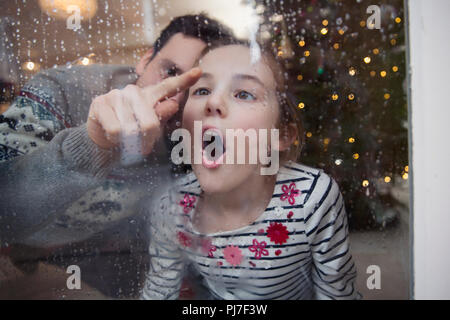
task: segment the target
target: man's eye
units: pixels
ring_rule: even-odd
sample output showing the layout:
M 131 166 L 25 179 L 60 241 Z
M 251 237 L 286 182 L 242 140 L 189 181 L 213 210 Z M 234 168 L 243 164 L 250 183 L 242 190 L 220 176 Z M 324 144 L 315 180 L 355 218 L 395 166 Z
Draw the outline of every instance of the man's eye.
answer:
M 208 89 L 204 88 L 200 88 L 196 89 L 193 93 L 193 95 L 207 95 L 211 92 Z
M 235 97 L 242 100 L 254 100 L 256 99 L 255 96 L 250 93 L 246 91 L 242 90 L 235 94 Z
M 168 68 L 165 73 L 166 73 L 166 77 L 174 77 L 178 75 L 178 70 L 177 68 L 173 66 L 173 67 Z

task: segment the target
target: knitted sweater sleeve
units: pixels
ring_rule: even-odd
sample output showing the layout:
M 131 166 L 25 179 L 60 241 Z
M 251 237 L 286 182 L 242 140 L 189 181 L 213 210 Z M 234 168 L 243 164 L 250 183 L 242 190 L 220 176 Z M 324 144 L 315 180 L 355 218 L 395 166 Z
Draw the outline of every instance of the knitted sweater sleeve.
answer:
M 114 155 L 109 151 L 99 149 L 89 138 L 84 124 L 77 127 L 71 127 L 70 116 L 65 116 L 71 112 L 65 100 L 61 98 L 62 93 L 58 84 L 45 78 L 39 79 L 39 74 L 33 83 L 45 83 L 44 87 L 26 86 L 5 113 L 0 116 L 0 192 L 2 205 L 0 207 L 0 246 L 10 243 L 20 242 L 32 233 L 46 225 L 69 204 L 79 198 L 89 189 L 97 185 L 100 179 L 108 174 Z

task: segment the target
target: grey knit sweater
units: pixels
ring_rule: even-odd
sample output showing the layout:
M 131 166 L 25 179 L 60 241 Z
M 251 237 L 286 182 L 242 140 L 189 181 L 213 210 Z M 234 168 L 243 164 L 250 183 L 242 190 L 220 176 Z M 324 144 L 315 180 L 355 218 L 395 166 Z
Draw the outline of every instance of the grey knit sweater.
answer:
M 157 190 L 170 181 L 170 166 L 164 142 L 160 141 L 150 156 L 141 164 L 125 168 L 118 164 L 116 153 L 99 149 L 87 136 L 85 124 L 92 99 L 115 88 L 119 89 L 136 81 L 137 77 L 133 68 L 121 66 L 92 65 L 87 67 L 77 66 L 51 69 L 40 73 L 27 83 L 11 106 L 0 118 L 0 244 L 19 243 L 41 247 L 51 247 L 88 239 L 101 233 L 103 240 L 109 232 L 110 241 L 101 241 L 101 246 L 126 247 L 137 238 L 146 236 L 147 232 L 141 232 L 137 229 L 145 227 L 144 218 L 138 214 L 140 199 L 151 194 L 157 199 Z

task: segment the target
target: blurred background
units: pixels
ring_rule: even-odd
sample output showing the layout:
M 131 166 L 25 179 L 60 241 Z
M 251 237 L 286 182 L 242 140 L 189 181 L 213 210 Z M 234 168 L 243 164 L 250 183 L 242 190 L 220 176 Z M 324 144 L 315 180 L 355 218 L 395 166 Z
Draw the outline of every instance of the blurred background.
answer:
M 410 276 L 408 149 L 408 117 L 406 75 L 405 21 L 403 0 L 380 1 L 296 0 L 255 1 L 233 0 L 126 0 L 1 0 L 0 27 L 0 76 L 1 88 L 0 113 L 6 110 L 25 82 L 41 70 L 63 65 L 118 64 L 134 65 L 174 16 L 204 12 L 231 27 L 239 37 L 255 37 L 270 44 L 276 54 L 283 58 L 289 73 L 295 100 L 304 123 L 306 144 L 299 159 L 302 163 L 323 169 L 336 179 L 344 196 L 350 223 L 352 248 L 358 268 L 358 289 L 367 299 L 408 299 Z M 26 269 L 26 261 L 21 261 L 23 269 L 19 269 L 5 257 L 0 256 L 0 279 L 9 285 L 0 285 L 0 298 L 135 298 L 136 290 L 126 283 L 126 271 L 120 283 L 121 292 L 94 287 L 96 282 L 88 283 L 81 292 L 67 291 L 65 284 L 67 276 L 61 268 L 65 262 L 58 264 L 50 259 L 39 261 L 38 266 Z M 365 282 L 369 275 L 365 272 L 370 265 L 378 265 L 382 273 L 381 290 L 369 290 Z M 378 5 L 380 26 L 372 25 L 372 12 L 366 11 L 370 5 Z M 81 18 L 77 20 L 69 6 L 75 6 L 80 9 Z M 29 281 L 34 281 L 39 290 L 30 290 Z

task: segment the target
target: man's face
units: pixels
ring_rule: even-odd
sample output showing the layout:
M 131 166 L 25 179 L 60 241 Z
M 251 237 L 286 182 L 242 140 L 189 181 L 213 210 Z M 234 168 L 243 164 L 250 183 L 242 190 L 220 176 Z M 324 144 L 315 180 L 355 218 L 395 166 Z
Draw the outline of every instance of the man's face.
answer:
M 179 75 L 191 69 L 194 65 L 203 50 L 207 46 L 204 42 L 196 38 L 190 37 L 180 33 L 175 33 L 169 40 L 148 64 L 145 63 L 141 70 L 137 69 L 139 76 L 136 85 L 142 88 L 150 85 L 154 85 L 169 77 Z M 166 133 L 170 133 L 174 130 L 181 119 L 183 105 L 185 96 L 184 92 L 181 92 L 174 97 L 181 105 L 179 111 L 165 123 L 165 129 Z M 148 54 L 152 54 L 151 50 Z
M 207 46 L 204 42 L 196 38 L 186 36 L 181 33 L 175 33 L 169 40 L 150 62 L 141 73 L 139 78 L 136 84 L 140 87 L 144 87 L 156 84 L 169 77 L 181 74 L 191 69 L 202 51 Z

